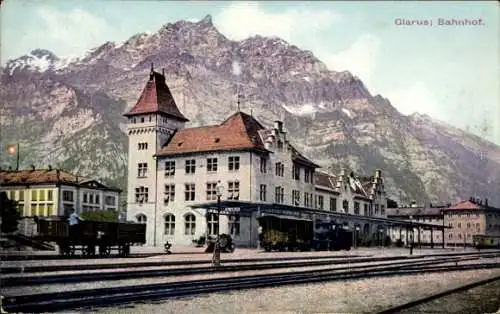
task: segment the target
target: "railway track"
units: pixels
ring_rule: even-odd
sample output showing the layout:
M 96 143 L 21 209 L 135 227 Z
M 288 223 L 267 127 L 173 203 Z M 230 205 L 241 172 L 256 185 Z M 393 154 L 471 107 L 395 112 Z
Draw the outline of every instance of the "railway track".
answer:
M 26 273 L 39 272 L 50 272 L 71 271 L 76 269 L 81 270 L 98 270 L 122 268 L 131 268 L 154 267 L 189 265 L 196 265 L 211 264 L 209 260 L 184 260 L 180 261 L 152 261 L 120 263 L 94 264 L 51 265 L 31 265 L 25 266 L 21 265 L 11 266 L 2 266 L 1 270 L 2 274 Z M 322 256 L 298 256 L 282 257 L 262 258 L 240 259 L 222 259 L 222 263 L 229 263 L 233 264 L 238 263 L 263 262 L 286 261 L 311 260 L 338 259 L 369 258 L 373 255 L 354 255 L 344 256 L 324 255 Z M 479 252 L 445 253 L 424 255 L 402 256 L 379 257 L 370 259 L 374 261 L 392 260 L 405 259 L 410 260 L 425 257 L 440 257 L 465 256 L 500 253 L 500 250 L 493 251 Z
M 404 258 L 361 258 L 351 259 L 339 258 L 310 261 L 268 263 L 237 265 L 226 265 L 215 268 L 212 266 L 163 269 L 141 270 L 126 270 L 120 271 L 87 273 L 79 268 L 77 272 L 69 274 L 49 275 L 21 276 L 3 276 L 1 280 L 2 287 L 6 287 L 63 283 L 75 283 L 95 281 L 123 280 L 127 279 L 161 277 L 181 276 L 208 273 L 250 271 L 272 269 L 298 267 L 306 267 L 349 264 L 341 269 L 353 269 L 366 267 L 365 265 L 359 266 L 352 266 L 352 264 L 356 264 L 372 262 L 378 262 L 397 261 L 388 265 L 404 265 L 414 260 L 425 261 L 426 258 L 417 258 L 408 260 Z M 500 257 L 500 253 L 494 254 L 485 254 L 455 257 L 439 257 L 426 260 L 433 263 L 440 261 L 445 262 L 454 262 L 484 258 L 489 258 Z
M 5 254 L 0 256 L 3 261 L 19 261 L 42 260 L 61 260 L 84 259 L 89 259 L 89 257 L 84 255 L 75 255 L 71 256 L 59 255 L 11 255 Z M 101 256 L 97 255 L 92 257 L 92 259 L 99 259 L 122 258 L 143 258 L 164 255 L 168 255 L 165 253 L 134 253 L 124 257 L 117 254 L 112 254 L 109 256 Z
M 468 290 L 491 283 L 496 281 L 500 281 L 500 276 L 496 276 L 491 278 L 490 278 L 465 285 L 452 289 L 441 292 L 416 300 L 400 305 L 378 312 L 377 314 L 391 314 L 400 312 L 406 310 L 410 310 L 416 307 L 432 301 L 438 299 L 454 294 L 462 292 Z
M 356 279 L 372 277 L 421 274 L 421 273 L 500 268 L 500 262 L 457 265 L 438 265 L 445 263 L 452 263 L 457 257 L 424 261 L 409 261 L 401 262 L 396 265 L 367 265 L 354 269 L 350 267 L 346 269 L 332 269 L 284 273 L 209 279 L 153 284 L 94 289 L 90 289 L 18 296 L 4 296 L 3 309 L 9 312 L 28 312 L 33 313 L 48 312 L 89 307 L 106 306 L 140 301 L 151 300 L 232 290 L 236 290 L 318 282 Z

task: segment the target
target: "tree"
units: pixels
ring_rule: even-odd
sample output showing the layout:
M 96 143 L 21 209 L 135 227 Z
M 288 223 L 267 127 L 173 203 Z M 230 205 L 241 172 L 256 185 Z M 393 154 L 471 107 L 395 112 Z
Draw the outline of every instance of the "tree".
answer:
M 20 218 L 20 214 L 18 211 L 18 203 L 15 201 L 8 198 L 6 192 L 2 191 L 0 194 L 1 221 L 1 232 L 6 233 L 10 233 L 14 232 L 18 230 L 18 222 Z
M 97 221 L 113 222 L 117 222 L 118 220 L 118 212 L 114 210 L 100 210 L 96 211 L 92 211 L 84 212 L 81 215 L 82 218 L 86 220 Z

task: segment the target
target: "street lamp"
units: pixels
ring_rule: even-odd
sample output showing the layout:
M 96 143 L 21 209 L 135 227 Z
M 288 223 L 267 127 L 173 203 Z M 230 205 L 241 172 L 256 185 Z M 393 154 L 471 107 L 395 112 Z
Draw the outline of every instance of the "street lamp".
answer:
M 410 247 L 410 255 L 414 254 L 413 253 L 413 235 L 414 237 L 413 228 L 413 217 L 411 216 L 409 216 L 410 222 L 411 235 L 410 244 L 409 243 Z
M 217 205 L 217 236 L 214 248 L 213 261 L 213 265 L 217 267 L 218 266 L 220 266 L 220 220 L 221 202 L 221 198 L 223 190 L 223 186 L 220 180 L 217 183 L 216 187 Z
M 361 227 L 357 226 L 355 227 L 354 240 L 354 247 L 356 250 L 357 246 L 357 239 L 360 228 Z

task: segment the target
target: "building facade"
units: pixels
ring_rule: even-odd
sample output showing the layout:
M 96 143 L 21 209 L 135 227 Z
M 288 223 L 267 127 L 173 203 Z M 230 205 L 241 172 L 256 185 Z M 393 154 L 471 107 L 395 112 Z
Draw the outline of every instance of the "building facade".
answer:
M 449 246 L 471 246 L 473 243 L 473 235 L 491 235 L 500 236 L 500 209 L 490 206 L 487 199 L 483 201 L 478 199 L 470 198 L 471 199 L 462 201 L 446 209 L 444 215 L 444 224 L 452 228 L 446 231 L 446 240 Z
M 31 170 L 9 171 L 0 171 L 0 191 L 5 191 L 9 198 L 18 202 L 20 212 L 22 217 L 32 217 L 37 216 L 42 217 L 67 215 L 71 209 L 75 209 L 78 214 L 86 211 L 107 210 L 119 210 L 119 197 L 121 190 L 113 187 L 109 187 L 95 180 L 76 176 L 70 173 L 56 169 L 33 169 Z
M 224 187 L 221 199 L 228 200 L 287 205 L 367 216 L 385 217 L 387 203 L 381 171 L 377 171 L 371 178 L 361 178 L 342 172 L 337 176 L 316 171 L 320 167 L 298 152 L 288 139 L 282 122 L 277 120 L 272 128 L 266 128 L 251 115 L 238 111 L 218 125 L 190 128 L 184 128 L 188 120 L 178 109 L 162 74 L 152 71 L 138 102 L 125 115 L 128 119 L 129 152 L 128 171 L 127 220 L 147 223 L 147 245 L 161 245 L 167 241 L 178 244 L 188 244 L 202 236 L 218 234 L 219 225 L 216 215 L 200 209 L 192 209 L 192 205 L 218 199 L 217 188 L 218 184 Z M 234 215 L 220 216 L 220 233 L 231 233 L 236 244 L 242 246 L 256 246 L 258 238 L 258 224 L 255 213 L 243 217 L 235 211 Z M 371 228 L 362 226 L 368 232 Z
M 444 218 L 443 214 L 446 206 L 433 206 L 431 203 L 428 207 L 424 206 L 419 206 L 413 205 L 409 207 L 391 208 L 387 208 L 387 217 L 394 219 L 432 224 L 432 225 L 441 226 L 444 224 Z M 401 240 L 404 245 L 409 245 L 412 240 L 415 245 L 419 244 L 425 246 L 429 246 L 437 244 L 442 244 L 443 240 L 443 233 L 436 230 L 433 230 L 421 228 L 412 228 L 413 230 L 406 228 L 390 228 L 389 233 L 392 243 Z M 446 245 L 446 236 L 444 239 Z

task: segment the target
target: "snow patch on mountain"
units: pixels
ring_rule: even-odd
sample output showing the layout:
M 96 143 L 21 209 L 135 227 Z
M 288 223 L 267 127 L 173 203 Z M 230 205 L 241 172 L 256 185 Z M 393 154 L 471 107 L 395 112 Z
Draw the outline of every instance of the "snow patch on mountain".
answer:
M 301 106 L 293 108 L 285 105 L 282 105 L 283 108 L 290 113 L 294 114 L 299 116 L 312 114 L 316 112 L 317 110 L 314 104 L 305 104 Z
M 342 112 L 344 112 L 348 117 L 352 119 L 353 117 L 353 113 L 349 110 L 345 108 L 341 108 Z

